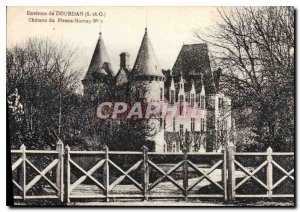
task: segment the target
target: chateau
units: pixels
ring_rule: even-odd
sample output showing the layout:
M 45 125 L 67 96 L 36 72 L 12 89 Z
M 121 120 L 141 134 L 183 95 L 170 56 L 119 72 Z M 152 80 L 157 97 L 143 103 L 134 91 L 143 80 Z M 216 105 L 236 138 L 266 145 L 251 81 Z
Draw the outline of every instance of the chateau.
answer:
M 161 70 L 146 28 L 133 68 L 129 64 L 130 55 L 126 52 L 120 53 L 120 67 L 118 71 L 113 70 L 110 61 L 101 33 L 100 34 L 86 75 L 82 82 L 84 86 L 84 94 L 87 99 L 93 101 L 97 98 L 101 97 L 101 101 L 120 101 L 131 102 L 143 100 L 147 102 L 158 101 L 162 103 L 168 103 L 168 112 L 165 118 L 158 118 L 148 119 L 147 122 L 156 128 L 156 133 L 151 138 L 155 143 L 155 151 L 160 152 L 178 152 L 182 151 L 183 142 L 189 149 L 189 151 L 199 152 L 212 151 L 219 151 L 228 143 L 232 131 L 231 106 L 231 99 L 219 92 L 219 82 L 221 71 L 220 69 L 212 71 L 209 58 L 207 44 L 203 44 L 183 45 L 176 60 L 172 69 L 168 70 Z M 188 113 L 195 107 L 198 115 L 195 118 L 185 117 L 184 113 Z M 175 117 L 171 116 L 173 108 L 177 108 Z

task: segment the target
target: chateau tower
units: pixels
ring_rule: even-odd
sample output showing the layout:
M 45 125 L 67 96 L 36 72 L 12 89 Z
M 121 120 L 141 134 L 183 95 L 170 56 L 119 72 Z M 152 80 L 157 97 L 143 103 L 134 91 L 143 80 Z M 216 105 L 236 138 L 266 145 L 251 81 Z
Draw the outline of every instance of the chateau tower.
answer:
M 149 104 L 151 102 L 159 102 L 164 101 L 164 76 L 160 68 L 154 51 L 150 40 L 148 34 L 147 28 L 146 28 L 138 54 L 131 73 L 130 94 L 131 101 L 136 102 L 144 102 Z M 163 151 L 163 147 L 164 139 L 163 129 L 161 125 L 161 120 L 158 118 L 151 118 L 144 121 L 153 128 L 154 134 L 149 140 L 155 141 L 155 151 Z
M 97 98 L 101 97 L 102 99 L 110 97 L 108 85 L 110 84 L 113 79 L 114 75 L 106 48 L 102 37 L 102 33 L 100 31 L 99 36 L 93 55 L 87 72 L 84 79 L 83 78 L 82 82 L 84 86 L 84 94 L 88 100 L 94 101 Z

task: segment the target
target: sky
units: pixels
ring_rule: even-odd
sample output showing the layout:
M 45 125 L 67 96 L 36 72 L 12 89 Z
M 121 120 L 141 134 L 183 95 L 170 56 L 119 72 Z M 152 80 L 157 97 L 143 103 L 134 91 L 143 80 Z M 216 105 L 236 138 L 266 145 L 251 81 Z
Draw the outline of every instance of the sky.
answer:
M 119 54 L 125 51 L 130 54 L 130 63 L 132 68 L 147 25 L 149 36 L 151 41 L 159 63 L 162 69 L 171 69 L 176 59 L 183 44 L 188 44 L 201 43 L 194 36 L 195 29 L 203 31 L 213 25 L 217 15 L 217 9 L 212 7 L 8 7 L 7 14 L 7 47 L 11 47 L 32 37 L 49 37 L 59 42 L 66 42 L 79 48 L 79 59 L 78 63 L 82 68 L 82 77 L 86 73 L 99 35 L 100 27 L 99 22 L 93 23 L 57 23 L 58 18 L 67 19 L 71 19 L 78 18 L 92 21 L 93 19 L 102 20 L 101 29 L 102 35 L 114 70 L 119 70 Z M 49 15 L 50 10 L 56 14 L 57 11 L 72 12 L 89 12 L 90 14 L 102 12 L 106 16 L 96 17 L 53 16 Z M 54 23 L 46 22 L 29 22 L 29 18 L 35 18 L 46 19 L 53 18 L 57 21 Z M 37 12 L 46 12 L 48 15 L 27 15 L 28 12 L 32 13 Z

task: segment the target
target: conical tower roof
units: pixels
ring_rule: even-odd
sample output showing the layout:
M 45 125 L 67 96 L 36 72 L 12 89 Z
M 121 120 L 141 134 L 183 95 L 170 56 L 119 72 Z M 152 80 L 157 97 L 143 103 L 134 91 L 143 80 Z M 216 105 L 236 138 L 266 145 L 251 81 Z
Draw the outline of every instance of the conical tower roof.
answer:
M 153 49 L 151 42 L 148 35 L 147 29 L 146 27 L 145 32 L 139 51 L 134 65 L 132 74 L 135 76 L 164 76 L 162 72 L 159 67 L 156 56 Z
M 107 75 L 110 75 L 114 76 L 114 73 L 111 67 L 110 59 L 109 58 L 104 42 L 102 37 L 102 33 L 99 33 L 99 38 L 96 45 L 90 64 L 86 75 L 84 79 L 88 79 L 92 77 L 94 73 L 106 74 L 102 72 L 105 71 Z

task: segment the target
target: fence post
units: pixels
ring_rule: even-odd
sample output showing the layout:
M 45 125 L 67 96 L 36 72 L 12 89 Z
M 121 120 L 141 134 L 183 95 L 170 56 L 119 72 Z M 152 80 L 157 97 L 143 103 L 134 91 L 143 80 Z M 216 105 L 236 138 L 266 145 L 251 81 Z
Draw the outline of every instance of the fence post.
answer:
M 182 152 L 183 150 L 184 156 L 183 171 L 183 185 L 184 191 L 185 201 L 187 201 L 188 197 L 188 165 L 187 154 L 188 150 L 184 145 Z
M 228 201 L 234 201 L 235 199 L 235 167 L 234 162 L 235 158 L 234 154 L 235 150 L 235 146 L 233 143 L 229 143 L 227 147 L 227 169 L 228 173 L 227 188 L 228 193 L 227 197 Z
M 143 193 L 144 197 L 144 201 L 148 201 L 148 195 L 149 179 L 149 173 L 148 156 L 148 148 L 145 146 L 142 147 L 143 155 L 143 164 L 142 173 L 141 173 L 143 177 L 142 178 Z
M 104 146 L 103 150 L 105 151 L 105 162 L 103 168 L 103 184 L 105 188 L 105 189 L 104 193 L 106 197 L 105 200 L 107 202 L 109 202 L 109 197 L 108 199 L 109 191 L 109 153 L 108 155 L 109 150 L 107 146 Z
M 226 148 L 224 148 L 222 149 L 223 157 L 223 161 L 222 176 L 223 185 L 224 195 L 224 200 L 226 203 L 227 199 L 227 166 L 226 168 L 227 164 L 227 156 L 226 152 L 227 154 Z
M 267 150 L 267 155 L 268 153 L 267 158 L 268 163 L 267 166 L 267 182 L 268 194 L 269 198 L 271 198 L 273 191 L 272 193 L 273 181 L 273 170 L 272 157 L 272 153 L 273 151 L 271 147 L 270 146 Z
M 64 159 L 63 161 L 64 149 L 63 142 L 59 139 L 56 146 L 56 149 L 58 153 L 58 161 L 56 173 L 56 184 L 58 188 L 58 190 L 57 194 L 61 202 L 63 202 L 64 194 L 64 184 L 63 182 L 64 178 L 63 174 L 64 166 Z
M 65 168 L 66 172 L 65 189 L 65 199 L 66 203 L 70 203 L 70 191 L 69 193 L 70 187 L 70 178 L 71 174 L 70 163 L 70 147 L 67 145 L 65 148 L 65 156 L 66 160 L 65 161 L 66 163 Z
M 20 149 L 22 152 L 22 165 L 21 178 L 21 182 L 20 184 L 23 191 L 22 197 L 24 201 L 26 198 L 26 148 L 24 144 L 22 144 L 20 148 Z

